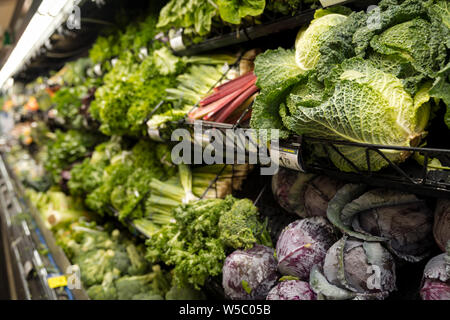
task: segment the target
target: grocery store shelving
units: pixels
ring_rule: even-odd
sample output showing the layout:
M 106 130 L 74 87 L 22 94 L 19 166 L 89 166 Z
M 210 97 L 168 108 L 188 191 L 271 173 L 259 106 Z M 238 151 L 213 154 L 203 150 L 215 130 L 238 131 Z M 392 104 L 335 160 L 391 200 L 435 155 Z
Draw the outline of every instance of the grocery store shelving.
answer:
M 339 141 L 302 136 L 292 138 L 297 142 L 296 145 L 288 144 L 287 148 L 297 151 L 297 156 L 298 170 L 303 172 L 323 174 L 347 181 L 358 183 L 364 183 L 378 187 L 387 187 L 394 188 L 431 197 L 437 197 L 450 198 L 450 170 L 434 170 L 428 167 L 432 158 L 450 157 L 450 150 L 446 149 L 393 146 L 357 143 L 346 141 Z M 353 172 L 345 172 L 338 169 L 333 165 L 329 157 L 321 160 L 312 162 L 308 161 L 310 156 L 305 151 L 304 145 L 315 145 L 324 150 L 325 154 L 331 149 L 353 168 Z M 411 154 L 418 153 L 424 156 L 423 164 L 420 164 L 410 158 L 406 163 L 401 165 L 394 163 L 385 156 L 383 151 L 399 151 L 406 152 Z M 343 146 L 350 146 L 361 149 L 361 153 L 365 153 L 367 170 L 362 170 L 342 153 L 338 149 Z M 370 160 L 375 154 L 384 159 L 384 162 L 387 168 L 380 171 L 371 171 Z
M 237 31 L 216 35 L 201 42 L 196 44 L 185 46 L 183 38 L 183 29 L 178 29 L 174 36 L 170 41 L 171 47 L 174 52 L 180 56 L 193 55 L 227 47 L 235 45 L 241 45 L 260 38 L 281 33 L 282 32 L 298 28 L 310 22 L 314 16 L 315 9 L 308 9 L 291 16 L 287 16 L 276 18 L 268 18 L 268 21 L 261 24 L 240 27 Z M 321 2 L 323 8 L 336 5 L 349 4 L 364 4 L 366 8 L 368 5 L 377 3 L 379 1 L 343 0 L 326 0 Z
M 39 300 L 43 299 L 58 300 L 89 299 L 83 288 L 70 290 L 67 286 L 62 287 L 50 288 L 48 280 L 54 277 L 65 276 L 65 272 L 71 264 L 60 247 L 56 243 L 51 231 L 46 228 L 36 209 L 25 200 L 22 187 L 4 159 L 4 154 L 0 153 L 0 160 L 0 208 L 1 214 L 0 219 L 2 226 L 2 232 L 6 237 L 4 244 L 8 245 L 8 250 L 11 254 L 12 267 L 17 278 L 14 290 L 18 299 Z

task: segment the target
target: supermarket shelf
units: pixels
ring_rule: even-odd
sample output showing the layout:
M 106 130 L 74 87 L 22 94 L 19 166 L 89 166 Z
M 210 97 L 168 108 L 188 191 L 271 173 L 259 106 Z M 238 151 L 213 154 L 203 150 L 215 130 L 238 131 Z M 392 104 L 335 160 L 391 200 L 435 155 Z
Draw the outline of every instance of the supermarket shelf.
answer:
M 420 148 L 366 144 L 343 141 L 337 141 L 303 136 L 294 138 L 296 142 L 285 144 L 287 154 L 280 154 L 280 158 L 286 157 L 293 154 L 297 159 L 297 163 L 292 166 L 292 162 L 287 164 L 280 160 L 280 165 L 303 172 L 323 174 L 347 181 L 366 184 L 379 187 L 386 187 L 398 189 L 426 196 L 435 197 L 450 198 L 450 170 L 431 170 L 428 166 L 432 158 L 450 157 L 450 150 L 446 149 Z M 323 148 L 324 152 L 328 152 L 327 150 L 333 149 L 336 153 L 354 169 L 354 172 L 345 172 L 341 171 L 334 166 L 329 157 L 311 162 L 308 155 L 305 151 L 305 146 L 313 146 Z M 391 150 L 408 152 L 412 153 L 417 152 L 424 156 L 424 163 L 420 165 L 412 159 L 401 165 L 397 165 L 391 161 L 383 154 L 382 150 Z M 356 165 L 337 150 L 343 146 L 351 146 L 356 148 L 360 148 L 362 153 L 366 154 L 366 163 L 368 170 L 364 171 L 359 169 Z M 387 168 L 379 171 L 372 171 L 370 168 L 370 159 L 374 154 L 381 156 L 386 163 Z
M 183 39 L 182 29 L 178 30 L 175 36 L 170 40 L 171 48 L 176 54 L 186 56 L 198 54 L 234 45 L 243 44 L 264 37 L 281 33 L 282 32 L 298 28 L 310 22 L 314 16 L 315 9 L 308 9 L 293 16 L 284 16 L 264 23 L 259 25 L 254 25 L 245 27 L 241 27 L 236 31 L 215 36 L 205 40 L 203 42 L 185 47 Z M 348 0 L 326 0 L 321 2 L 323 7 L 327 7 L 337 5 L 348 4 L 357 6 L 364 5 L 366 9 L 368 5 L 379 3 L 378 1 Z
M 69 289 L 68 287 L 50 288 L 48 282 L 49 278 L 60 276 L 65 274 L 71 264 L 60 247 L 56 243 L 51 231 L 46 228 L 36 209 L 25 200 L 22 186 L 8 166 L 2 153 L 0 159 L 0 186 L 1 218 L 10 246 L 10 250 L 13 254 L 21 285 L 24 294 L 23 299 L 36 299 L 69 300 L 76 299 L 87 300 L 88 296 L 83 289 Z
M 378 187 L 390 187 L 426 196 L 435 197 L 450 198 L 450 170 L 434 170 L 427 167 L 433 158 L 442 159 L 450 159 L 450 149 L 420 148 L 354 143 L 346 141 L 335 141 L 331 140 L 297 136 L 287 141 L 281 141 L 278 147 L 272 146 L 270 152 L 273 159 L 276 150 L 278 154 L 279 166 L 307 173 L 314 173 L 327 175 L 346 181 L 366 184 Z M 190 128 L 192 143 L 203 148 L 207 146 L 211 147 L 215 130 L 220 132 L 225 143 L 224 150 L 215 150 L 224 153 L 231 147 L 234 153 L 234 159 L 238 159 L 236 155 L 244 153 L 246 164 L 254 152 L 259 153 L 258 145 L 254 142 L 255 149 L 248 148 L 248 144 L 253 142 L 250 138 L 248 142 L 238 138 L 230 142 L 224 130 L 229 129 L 245 128 L 238 124 L 226 124 L 197 120 L 185 120 L 183 126 Z M 311 161 L 310 156 L 306 151 L 304 147 L 313 145 L 321 147 L 326 153 L 330 148 L 336 151 L 354 170 L 353 172 L 343 172 L 336 168 L 329 158 Z M 361 152 L 366 155 L 367 166 L 368 170 L 361 170 L 337 150 L 343 145 L 361 148 Z M 385 156 L 382 150 L 399 150 L 411 153 L 417 152 L 422 155 L 424 161 L 422 165 L 410 158 L 404 163 L 400 165 L 394 163 Z M 371 171 L 370 166 L 370 156 L 379 155 L 384 159 L 386 168 L 379 171 Z M 252 157 L 261 160 L 258 156 Z
M 182 33 L 179 33 L 175 39 L 171 39 L 171 46 L 175 53 L 179 55 L 193 55 L 233 45 L 241 44 L 253 40 L 269 35 L 296 28 L 310 22 L 313 18 L 315 10 L 311 9 L 291 17 L 284 17 L 272 22 L 260 25 L 243 28 L 235 32 L 230 33 L 214 37 L 206 40 L 198 44 L 193 45 L 187 48 L 181 46 L 173 45 L 173 43 L 182 43 Z

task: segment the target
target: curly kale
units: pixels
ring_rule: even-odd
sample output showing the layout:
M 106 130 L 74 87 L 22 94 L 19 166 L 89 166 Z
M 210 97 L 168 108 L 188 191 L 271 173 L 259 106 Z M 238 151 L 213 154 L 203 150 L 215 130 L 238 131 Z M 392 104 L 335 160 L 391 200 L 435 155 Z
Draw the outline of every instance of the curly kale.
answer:
M 147 240 L 148 249 L 147 256 L 152 262 L 162 261 L 168 265 L 174 266 L 173 272 L 175 283 L 180 286 L 192 285 L 198 290 L 205 282 L 209 276 L 215 276 L 221 273 L 223 262 L 226 256 L 224 246 L 222 242 L 219 238 L 219 232 L 218 223 L 222 212 L 230 209 L 231 205 L 228 201 L 217 199 L 203 200 L 177 207 L 174 212 L 177 223 L 164 226 Z
M 168 265 L 174 266 L 173 272 L 175 284 L 183 288 L 191 286 L 198 290 L 205 282 L 208 277 L 221 274 L 223 263 L 228 249 L 234 249 L 234 246 L 249 246 L 257 242 L 271 243 L 264 225 L 256 220 L 257 213 L 251 202 L 236 199 L 230 196 L 225 199 L 215 199 L 201 200 L 191 203 L 178 206 L 173 211 L 176 223 L 166 225 L 152 235 L 147 242 L 147 258 L 154 262 L 162 261 Z M 242 242 L 238 242 L 232 235 L 233 231 L 245 237 Z M 239 215 L 235 224 L 232 220 L 233 214 Z
M 273 246 L 266 225 L 260 222 L 259 217 L 258 210 L 249 199 L 241 199 L 234 203 L 230 210 L 223 212 L 219 220 L 220 236 L 226 246 L 236 249 L 250 249 L 256 244 L 262 244 L 271 247 Z

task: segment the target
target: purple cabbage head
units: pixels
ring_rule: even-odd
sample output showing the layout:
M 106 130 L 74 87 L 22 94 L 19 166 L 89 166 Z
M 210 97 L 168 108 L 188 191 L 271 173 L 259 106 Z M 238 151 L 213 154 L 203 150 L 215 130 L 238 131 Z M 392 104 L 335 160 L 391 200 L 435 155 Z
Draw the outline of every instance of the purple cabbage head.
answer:
M 348 239 L 344 237 L 333 245 L 328 251 L 325 258 L 323 266 L 324 276 L 329 283 L 337 287 L 348 291 L 356 296 L 380 299 L 384 298 L 396 288 L 395 264 L 392 255 L 379 242 L 367 242 L 359 240 Z
M 420 291 L 420 295 L 423 300 L 450 300 L 450 256 L 444 253 L 433 258 L 429 261 L 425 267 L 424 274 L 424 278 L 422 287 Z
M 295 276 L 302 280 L 309 279 L 309 275 L 312 267 L 316 264 L 321 264 L 325 256 L 327 251 L 333 244 L 337 240 L 337 236 L 333 227 L 324 217 L 313 217 L 294 221 L 285 228 L 280 235 L 276 246 L 276 250 L 278 262 L 278 269 L 284 275 Z
M 226 296 L 234 300 L 264 300 L 271 288 L 274 287 L 278 279 L 277 264 L 274 254 L 274 249 L 260 245 L 256 245 L 252 248 L 247 250 L 236 250 L 226 258 L 223 268 L 223 286 Z
M 297 280 L 287 280 L 278 283 L 269 293 L 266 298 L 266 300 L 316 300 L 316 294 L 312 290 L 308 283 L 303 281 Z
M 361 240 L 370 241 L 384 242 L 388 249 L 398 257 L 407 261 L 416 262 L 427 256 L 433 243 L 432 234 L 432 214 L 425 202 L 413 194 L 385 189 L 375 189 L 366 191 L 367 187 L 363 185 L 348 184 L 341 188 L 330 202 L 327 212 L 327 216 L 331 223 L 340 229 L 343 233 Z
M 435 240 L 438 245 L 442 251 L 445 251 L 445 246 L 450 239 L 450 199 L 439 199 L 436 208 L 434 218 L 434 223 L 433 232 Z
M 326 211 L 328 206 L 328 202 L 333 198 L 339 188 L 343 186 L 343 182 L 324 176 L 317 176 L 310 174 L 306 174 L 288 169 L 284 168 L 280 168 L 277 174 L 272 177 L 272 190 L 275 198 L 281 207 L 290 213 L 296 214 L 302 218 L 316 216 L 326 216 Z
M 327 210 L 329 201 L 334 197 L 337 192 L 344 184 L 343 182 L 326 176 L 317 176 L 308 183 L 306 187 L 304 195 L 305 199 L 305 211 L 307 217 L 316 216 L 320 216 L 327 217 Z

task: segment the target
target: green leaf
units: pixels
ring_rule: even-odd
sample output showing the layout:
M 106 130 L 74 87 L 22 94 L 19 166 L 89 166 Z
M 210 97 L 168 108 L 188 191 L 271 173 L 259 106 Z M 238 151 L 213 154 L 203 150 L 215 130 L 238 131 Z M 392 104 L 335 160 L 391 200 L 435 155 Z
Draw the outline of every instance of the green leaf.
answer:
M 446 55 L 444 42 L 439 32 L 435 30 L 430 22 L 420 18 L 416 18 L 396 25 L 389 28 L 379 35 L 375 35 L 370 42 L 371 47 L 377 52 L 386 55 L 393 55 L 398 56 L 411 63 L 417 71 L 430 77 L 434 77 L 436 73 L 443 65 Z
M 431 97 L 441 99 L 447 105 L 447 109 L 444 120 L 449 129 L 450 127 L 450 63 L 448 63 L 447 66 L 440 71 L 430 91 Z
M 342 213 L 347 204 L 364 193 L 367 187 L 364 185 L 351 184 L 347 184 L 339 190 L 334 197 L 329 203 L 327 211 L 327 217 L 329 221 L 347 235 L 359 238 L 368 241 L 383 241 L 384 238 L 368 235 L 353 231 L 349 222 L 341 218 Z
M 325 296 L 327 299 L 334 300 L 346 300 L 354 298 L 356 295 L 356 293 L 340 288 L 328 282 L 326 278 L 322 273 L 318 265 L 314 265 L 311 271 L 310 276 L 310 280 L 309 282 L 311 287 L 316 294 Z
M 310 70 L 314 68 L 319 60 L 320 56 L 319 50 L 322 43 L 328 39 L 332 34 L 333 27 L 343 22 L 348 18 L 344 15 L 338 14 L 330 14 L 324 15 L 313 20 L 308 27 L 303 28 L 297 35 L 295 43 L 295 59 L 298 66 L 304 70 Z
M 250 124 L 253 129 L 280 129 L 280 138 L 286 138 L 288 134 L 283 125 L 279 112 L 280 103 L 283 103 L 293 86 L 298 83 L 303 76 L 304 71 L 298 67 L 295 61 L 295 55 L 293 51 L 280 48 L 275 50 L 269 50 L 255 58 L 255 73 L 258 78 L 256 85 L 262 90 L 256 98 L 253 107 L 252 116 Z
M 250 295 L 252 291 L 252 288 L 251 288 L 246 280 L 242 280 L 241 283 L 244 290 Z
M 343 140 L 361 143 L 401 146 L 409 146 L 424 135 L 424 129 L 429 117 L 429 105 L 425 103 L 429 98 L 427 88 L 422 89 L 414 99 L 405 91 L 402 82 L 394 76 L 379 70 L 366 61 L 356 58 L 346 61 L 334 71 L 335 76 L 329 79 L 326 90 L 332 92 L 331 96 L 319 106 L 313 107 L 305 104 L 302 96 L 291 94 L 288 100 L 288 108 L 292 115 L 287 117 L 285 122 L 294 133 L 336 140 Z M 367 170 L 366 155 L 360 147 L 343 146 L 338 148 L 358 169 Z M 356 170 L 347 161 L 330 148 L 331 159 L 338 168 L 344 171 L 352 171 Z M 403 162 L 410 154 L 401 151 L 389 150 L 382 150 L 386 157 L 395 162 Z M 372 152 L 370 164 L 373 171 L 379 170 L 389 164 L 381 156 Z
M 266 1 L 264 0 L 217 0 L 217 3 L 220 16 L 224 21 L 233 24 L 241 24 L 241 19 L 247 16 L 257 16 L 263 13 L 265 7 Z

